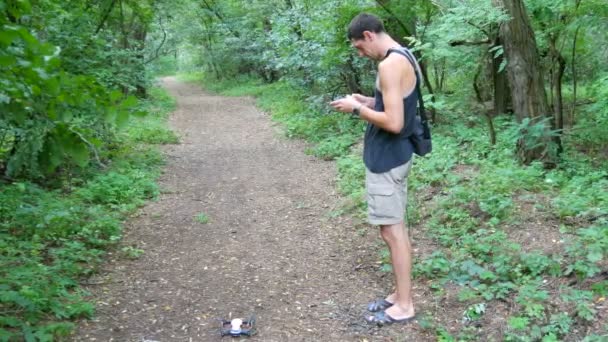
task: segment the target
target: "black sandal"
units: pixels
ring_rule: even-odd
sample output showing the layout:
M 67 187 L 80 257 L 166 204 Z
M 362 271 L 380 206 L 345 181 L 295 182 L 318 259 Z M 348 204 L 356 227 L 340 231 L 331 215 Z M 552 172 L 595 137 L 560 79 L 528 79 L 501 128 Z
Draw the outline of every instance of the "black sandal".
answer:
M 368 304 L 367 309 L 370 312 L 376 312 L 383 311 L 393 305 L 393 303 L 389 302 L 385 299 L 378 299 Z
M 379 311 L 381 312 L 376 312 L 373 316 L 369 316 L 364 319 L 369 323 L 376 324 L 379 326 L 392 324 L 396 323 L 401 323 L 405 324 L 413 321 L 417 316 L 408 317 L 403 319 L 395 319 L 388 314 L 384 311 Z

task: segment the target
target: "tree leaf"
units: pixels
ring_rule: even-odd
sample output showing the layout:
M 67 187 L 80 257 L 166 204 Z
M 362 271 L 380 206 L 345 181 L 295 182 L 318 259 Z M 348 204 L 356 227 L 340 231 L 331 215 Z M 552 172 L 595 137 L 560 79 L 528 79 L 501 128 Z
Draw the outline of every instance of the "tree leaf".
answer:
M 128 109 L 138 104 L 138 100 L 135 96 L 131 95 L 125 98 L 125 99 L 121 104 L 121 108 Z
M 595 249 L 591 249 L 587 255 L 587 259 L 591 262 L 598 262 L 602 260 L 603 258 L 603 253 L 599 250 Z
M 86 166 L 89 162 L 89 152 L 88 148 L 86 144 L 80 140 L 78 142 L 71 146 L 69 153 L 70 156 L 78 166 L 82 167 Z
M 123 110 L 118 112 L 115 119 L 115 123 L 118 128 L 121 129 L 125 127 L 129 120 L 129 112 L 125 110 Z
M 7 67 L 11 66 L 15 64 L 17 60 L 14 56 L 10 55 L 0 55 L 0 66 L 5 67 Z M 1 36 L 1 32 L 0 34 Z
M 3 30 L 1 31 L 0 32 L 0 44 L 5 46 L 9 46 L 15 39 L 19 38 L 19 33 L 13 30 Z

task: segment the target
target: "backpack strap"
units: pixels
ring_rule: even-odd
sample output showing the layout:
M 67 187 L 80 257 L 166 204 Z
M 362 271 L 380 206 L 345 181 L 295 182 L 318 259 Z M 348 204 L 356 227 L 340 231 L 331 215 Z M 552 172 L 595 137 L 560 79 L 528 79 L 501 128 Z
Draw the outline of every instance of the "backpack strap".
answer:
M 428 121 L 424 105 L 424 101 L 422 95 L 420 87 L 421 82 L 419 73 L 417 69 L 417 65 L 414 57 L 408 49 L 402 48 L 391 48 L 386 52 L 385 58 L 393 52 L 397 53 L 407 58 L 412 65 L 414 69 L 416 77 L 416 83 L 415 90 L 417 91 L 420 110 L 419 112 L 423 126 L 427 126 L 427 121 Z

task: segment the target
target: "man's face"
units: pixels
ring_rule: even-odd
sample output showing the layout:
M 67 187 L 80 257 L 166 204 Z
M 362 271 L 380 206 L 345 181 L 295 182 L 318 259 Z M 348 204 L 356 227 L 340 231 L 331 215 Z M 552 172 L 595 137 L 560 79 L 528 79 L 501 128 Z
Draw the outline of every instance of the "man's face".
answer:
M 363 39 L 351 39 L 351 46 L 357 50 L 360 57 L 366 57 L 374 60 L 378 59 L 376 55 L 373 43 L 376 37 L 369 31 L 365 31 L 363 35 L 364 35 Z

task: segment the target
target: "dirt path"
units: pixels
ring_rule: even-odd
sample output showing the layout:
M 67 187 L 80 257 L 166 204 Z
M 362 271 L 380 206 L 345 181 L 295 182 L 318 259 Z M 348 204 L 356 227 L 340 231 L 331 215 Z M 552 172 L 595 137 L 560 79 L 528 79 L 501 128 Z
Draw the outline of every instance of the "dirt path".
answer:
M 355 228 L 349 218 L 332 218 L 331 212 L 339 207 L 342 200 L 336 193 L 334 163 L 321 161 L 304 154 L 305 144 L 283 139 L 267 116 L 255 108 L 252 100 L 247 98 L 228 98 L 206 94 L 197 87 L 166 78 L 162 83 L 177 100 L 178 106 L 171 119 L 171 125 L 181 137 L 181 143 L 165 149 L 168 162 L 161 180 L 163 192 L 158 201 L 148 204 L 127 225 L 124 243 L 146 250 L 137 260 L 112 259 L 105 267 L 106 273 L 92 279 L 89 288 L 98 303 L 96 319 L 81 323 L 75 341 L 220 341 L 218 318 L 239 317 L 256 314 L 258 333 L 251 341 L 420 341 L 429 339 L 418 325 L 377 328 L 366 325 L 362 318 L 365 302 L 387 291 L 392 281 L 377 271 L 377 231 L 364 226 Z M 210 222 L 202 225 L 193 218 L 200 213 L 206 213 Z M 357 234 L 357 229 L 369 229 L 369 234 Z

